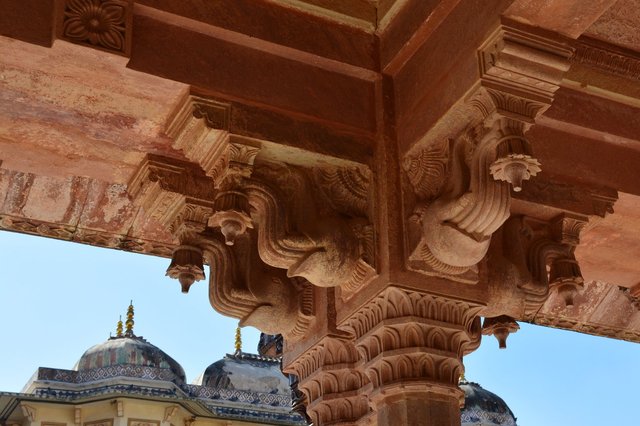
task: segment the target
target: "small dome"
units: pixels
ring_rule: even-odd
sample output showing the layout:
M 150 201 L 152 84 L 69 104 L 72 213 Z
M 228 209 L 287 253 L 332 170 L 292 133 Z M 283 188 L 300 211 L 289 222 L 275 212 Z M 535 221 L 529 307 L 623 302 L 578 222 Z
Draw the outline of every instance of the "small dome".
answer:
M 227 355 L 222 359 L 210 365 L 193 384 L 213 388 L 232 390 L 289 395 L 291 391 L 288 380 L 281 371 L 279 360 L 271 358 L 241 352 L 231 355 Z
M 164 380 L 180 384 L 185 382 L 185 374 L 183 368 L 172 358 L 164 352 L 141 337 L 130 336 L 111 338 L 105 342 L 89 348 L 81 357 L 74 368 L 80 374 L 92 374 L 97 379 L 103 379 L 113 377 L 131 377 L 156 380 Z
M 461 420 L 462 426 L 493 426 L 497 425 L 506 426 L 516 426 L 516 419 L 506 403 L 497 395 L 482 388 L 479 384 L 463 380 L 458 384 L 465 394 L 465 405 L 461 412 Z

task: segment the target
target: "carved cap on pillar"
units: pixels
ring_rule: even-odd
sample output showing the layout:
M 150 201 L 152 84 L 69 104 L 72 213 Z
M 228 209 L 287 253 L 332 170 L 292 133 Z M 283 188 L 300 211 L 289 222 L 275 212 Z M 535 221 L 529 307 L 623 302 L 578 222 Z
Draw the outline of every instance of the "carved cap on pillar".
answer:
M 432 394 L 447 399 L 455 399 L 462 405 L 463 395 L 457 385 L 460 375 L 463 371 L 462 356 L 473 351 L 479 346 L 481 335 L 479 313 L 480 307 L 473 304 L 410 290 L 389 286 L 375 298 L 350 317 L 345 327 L 351 330 L 356 337 L 356 345 L 364 361 L 364 366 L 373 386 L 372 398 L 379 401 L 397 398 L 403 399 L 401 394 L 412 393 Z

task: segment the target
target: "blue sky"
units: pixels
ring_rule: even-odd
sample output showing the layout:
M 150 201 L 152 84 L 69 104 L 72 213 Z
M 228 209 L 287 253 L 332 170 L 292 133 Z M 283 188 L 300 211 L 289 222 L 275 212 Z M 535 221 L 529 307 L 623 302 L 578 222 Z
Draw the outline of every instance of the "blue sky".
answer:
M 195 284 L 188 295 L 181 294 L 178 283 L 163 276 L 169 260 L 0 231 L 0 299 L 2 330 L 0 349 L 0 391 L 19 391 L 38 367 L 71 368 L 86 349 L 107 339 L 115 330 L 118 315 L 124 315 L 131 298 L 136 308 L 135 332 L 165 351 L 184 367 L 188 381 L 192 381 L 210 364 L 233 350 L 236 321 L 215 313 L 208 303 L 207 286 L 204 282 Z M 494 337 L 485 337 L 480 348 L 465 359 L 466 378 L 503 397 L 518 418 L 518 426 L 592 426 L 637 424 L 636 389 L 640 379 L 640 345 L 564 331 L 521 324 L 521 331 L 509 337 L 507 350 L 500 350 Z M 243 331 L 244 351 L 255 352 L 259 332 L 246 327 Z

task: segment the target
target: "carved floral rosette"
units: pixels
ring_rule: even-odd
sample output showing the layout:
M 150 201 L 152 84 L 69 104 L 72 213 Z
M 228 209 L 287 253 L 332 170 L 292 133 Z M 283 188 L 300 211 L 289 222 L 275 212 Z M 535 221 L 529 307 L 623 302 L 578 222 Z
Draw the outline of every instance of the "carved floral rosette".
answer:
M 128 55 L 130 47 L 133 2 L 129 0 L 64 0 L 62 8 L 62 14 L 61 37 L 72 42 L 88 45 L 120 54 Z

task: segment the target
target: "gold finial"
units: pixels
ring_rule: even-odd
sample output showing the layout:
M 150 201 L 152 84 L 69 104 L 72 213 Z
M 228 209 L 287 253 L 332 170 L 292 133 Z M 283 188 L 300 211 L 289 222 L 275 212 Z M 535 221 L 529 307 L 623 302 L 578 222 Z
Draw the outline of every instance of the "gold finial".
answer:
M 127 311 L 126 328 L 125 336 L 128 337 L 134 337 L 133 331 L 134 321 L 134 309 L 133 305 L 131 301 Z
M 116 337 L 123 337 L 123 323 L 120 315 L 118 323 L 117 321 L 117 324 Z
M 235 336 L 235 353 L 238 354 L 241 352 L 242 344 L 241 333 L 241 329 L 239 325 L 238 325 L 236 329 Z

